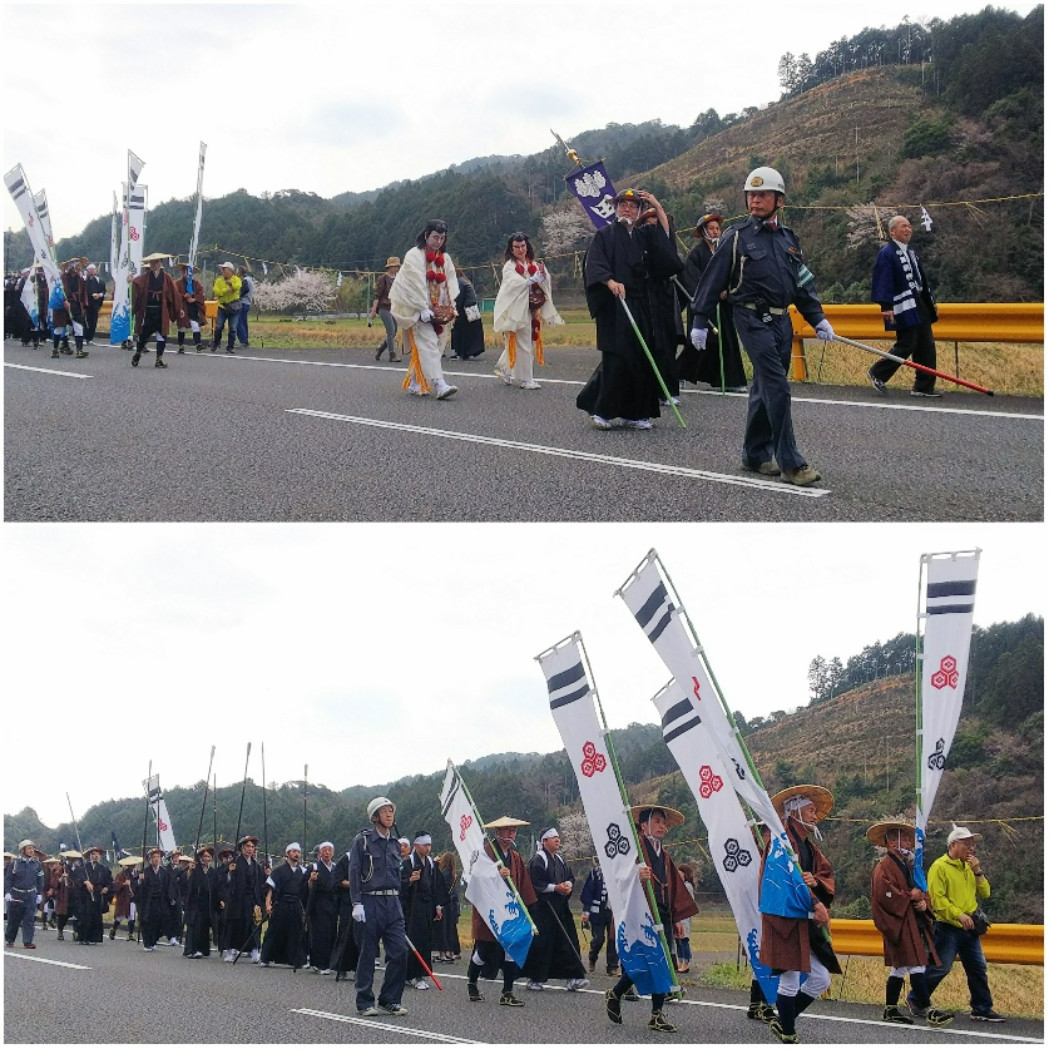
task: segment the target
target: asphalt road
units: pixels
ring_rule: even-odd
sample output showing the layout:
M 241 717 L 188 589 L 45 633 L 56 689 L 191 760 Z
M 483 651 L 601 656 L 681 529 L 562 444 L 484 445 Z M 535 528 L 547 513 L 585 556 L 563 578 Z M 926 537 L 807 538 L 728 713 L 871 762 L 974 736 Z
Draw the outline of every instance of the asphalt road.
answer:
M 242 960 L 235 967 L 213 957 L 194 961 L 183 957 L 181 948 L 158 948 L 151 955 L 122 938 L 93 948 L 56 940 L 54 931 L 37 935 L 38 951 L 26 952 L 20 946 L 4 951 L 4 1037 L 6 1043 L 275 1044 L 297 1043 L 418 1044 L 465 1042 L 512 1044 L 776 1043 L 763 1025 L 746 1019 L 745 994 L 686 986 L 686 1001 L 668 1006 L 669 1019 L 680 1029 L 675 1036 L 647 1031 L 648 1002 L 624 1003 L 624 1024 L 617 1028 L 605 1019 L 602 994 L 613 982 L 605 976 L 594 977 L 589 989 L 571 994 L 552 985 L 543 993 L 527 992 L 519 982 L 514 991 L 527 1003 L 518 1010 L 498 1006 L 498 984 L 481 982 L 488 1000 L 474 1005 L 466 997 L 464 963 L 436 970 L 445 990 L 405 991 L 406 1017 L 359 1018 L 352 984 L 285 967 L 260 968 Z M 1045 1041 L 1043 1023 L 1011 1019 L 1004 1025 L 974 1024 L 961 1014 L 953 1026 L 940 1029 L 884 1024 L 877 1007 L 821 1000 L 799 1020 L 799 1031 L 805 1044 L 989 1044 Z
M 738 469 L 746 397 L 686 388 L 681 407 L 687 430 L 666 413 L 651 432 L 594 430 L 573 401 L 597 359 L 595 351 L 551 349 L 536 392 L 507 387 L 493 376 L 494 352 L 474 362 L 445 361 L 447 378 L 460 389 L 449 401 L 410 397 L 401 388 L 404 365 L 376 364 L 367 350 L 241 351 L 237 356 L 167 352 L 168 370 L 155 370 L 151 354 L 132 370 L 129 352 L 100 345 L 80 361 L 5 342 L 5 519 L 9 521 L 920 521 L 924 520 L 1041 521 L 1044 514 L 1044 405 L 1040 399 L 988 397 L 951 392 L 935 403 L 909 398 L 903 380 L 887 399 L 868 389 L 795 385 L 793 422 L 801 448 L 824 475 L 819 487 L 803 490 Z

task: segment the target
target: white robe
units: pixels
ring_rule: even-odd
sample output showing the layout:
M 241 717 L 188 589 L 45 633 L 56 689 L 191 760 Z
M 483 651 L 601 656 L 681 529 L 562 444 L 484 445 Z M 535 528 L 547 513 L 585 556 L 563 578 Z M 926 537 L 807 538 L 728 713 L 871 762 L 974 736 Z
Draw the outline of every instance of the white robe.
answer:
M 501 282 L 494 305 L 493 330 L 504 333 L 504 349 L 495 370 L 509 376 L 519 385 L 533 380 L 534 347 L 532 337 L 532 317 L 528 299 L 530 286 L 527 275 L 517 273 L 517 260 L 511 259 L 504 263 Z M 543 266 L 540 271 L 545 278 L 538 284 L 546 294 L 546 300 L 538 313 L 542 324 L 564 324 L 553 303 L 550 277 Z M 514 360 L 511 366 L 510 353 L 511 334 L 514 341 Z

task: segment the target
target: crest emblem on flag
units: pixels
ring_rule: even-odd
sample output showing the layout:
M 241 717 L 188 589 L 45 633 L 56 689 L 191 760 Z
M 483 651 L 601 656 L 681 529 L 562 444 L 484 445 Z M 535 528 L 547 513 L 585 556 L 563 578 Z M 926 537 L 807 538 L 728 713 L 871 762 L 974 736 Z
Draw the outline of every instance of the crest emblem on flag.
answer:
M 583 745 L 583 761 L 580 768 L 584 776 L 591 777 L 596 773 L 603 772 L 607 766 L 606 758 L 598 752 L 594 744 L 588 741 Z

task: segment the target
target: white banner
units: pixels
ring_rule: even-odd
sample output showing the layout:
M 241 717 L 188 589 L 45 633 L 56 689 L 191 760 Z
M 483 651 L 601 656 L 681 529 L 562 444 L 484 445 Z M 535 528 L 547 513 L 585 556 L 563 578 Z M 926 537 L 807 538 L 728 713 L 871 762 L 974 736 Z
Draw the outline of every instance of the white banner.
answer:
M 761 845 L 757 844 L 751 825 L 732 787 L 729 773 L 718 749 L 710 739 L 689 695 L 682 692 L 676 682 L 671 682 L 652 699 L 659 713 L 664 740 L 689 785 L 708 834 L 710 855 L 733 912 L 740 938 L 745 947 L 755 976 L 760 982 L 767 1001 L 775 1002 L 778 979 L 759 959 L 761 921 L 759 907 Z
M 924 832 L 933 805 L 960 716 L 968 666 L 980 550 L 962 552 L 921 555 L 918 626 L 921 643 L 919 664 L 920 680 L 920 726 L 917 739 L 918 771 L 916 822 L 918 833 L 918 855 L 915 866 L 916 877 L 922 868 Z
M 5 184 L 24 222 L 36 259 L 41 262 L 50 288 L 60 281 L 60 273 L 51 248 L 48 244 L 46 233 L 41 223 L 33 195 L 20 164 L 4 175 Z
M 129 275 L 133 276 L 139 271 L 131 272 L 129 198 L 133 193 L 145 163 L 129 149 L 127 167 L 129 180 L 122 184 L 122 219 L 120 243 L 116 267 L 113 273 L 114 285 L 110 332 L 110 345 L 119 345 L 131 338 Z M 138 250 L 138 259 L 140 268 L 142 253 L 140 244 Z
M 128 207 L 128 239 L 129 243 L 128 260 L 128 271 L 133 279 L 141 273 L 143 268 L 144 242 L 148 187 L 140 184 L 129 194 Z
M 117 201 L 115 191 L 113 195 L 111 223 L 110 252 L 109 257 L 109 271 L 110 277 L 114 277 L 117 271 L 117 263 L 119 248 L 118 233 Z
M 206 149 L 206 143 L 200 141 L 195 216 L 188 257 L 188 261 L 195 269 L 199 239 L 199 235 L 202 217 L 202 206 L 203 200 L 202 191 Z
M 53 255 L 55 246 L 46 195 L 46 191 L 43 189 L 34 195 L 33 200 L 42 225 L 47 244 Z
M 680 765 L 693 791 L 714 795 L 713 783 L 730 784 L 735 792 L 767 826 L 771 836 L 760 900 L 761 912 L 794 914 L 803 903 L 807 907 L 810 894 L 792 860 L 794 854 L 781 821 L 769 797 L 751 769 L 749 759 L 729 718 L 717 687 L 711 677 L 697 640 L 693 638 L 683 608 L 676 606 L 654 550 L 618 592 L 675 679 L 675 701 L 663 716 L 673 712 L 678 729 L 702 729 L 692 738 L 703 743 L 690 751 L 688 765 Z M 735 831 L 727 834 L 718 844 L 711 831 L 711 851 L 730 848 L 729 841 L 740 841 L 748 823 L 741 808 Z M 749 939 L 754 926 L 748 912 L 738 909 L 729 896 L 742 941 L 751 949 Z M 692 711 L 679 706 L 686 701 Z
M 176 839 L 172 828 L 165 801 L 159 783 L 159 775 L 152 775 L 148 782 L 149 800 L 150 807 L 157 825 L 159 834 L 159 846 L 167 852 L 176 849 Z
M 631 819 L 595 707 L 594 691 L 586 672 L 578 633 L 538 657 L 549 690 L 551 710 L 576 775 L 585 813 L 598 856 L 616 926 L 616 945 L 623 970 L 634 982 L 640 994 L 669 993 L 676 985 L 663 943 L 658 935 L 659 919 L 654 915 L 637 872 L 638 856 Z M 672 938 L 673 930 L 663 930 Z
M 481 916 L 505 952 L 519 967 L 523 967 L 533 936 L 532 922 L 523 904 L 500 873 L 500 867 L 484 850 L 486 838 L 482 822 L 474 807 L 454 765 L 449 761 L 440 797 L 441 811 L 452 832 L 453 842 L 459 856 L 466 888 L 465 895 Z

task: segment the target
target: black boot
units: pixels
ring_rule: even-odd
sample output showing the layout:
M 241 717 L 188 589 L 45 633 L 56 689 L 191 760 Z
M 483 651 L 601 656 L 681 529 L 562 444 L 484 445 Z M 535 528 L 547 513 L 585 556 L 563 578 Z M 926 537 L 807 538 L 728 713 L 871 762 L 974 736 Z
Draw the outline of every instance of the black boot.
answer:
M 178 345 L 177 354 L 184 354 L 185 350 L 184 351 L 185 334 L 184 330 L 179 330 L 178 335 Z

